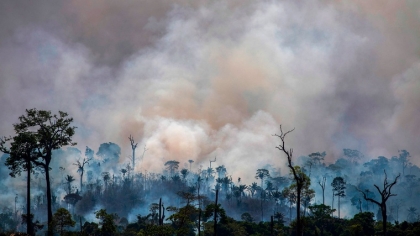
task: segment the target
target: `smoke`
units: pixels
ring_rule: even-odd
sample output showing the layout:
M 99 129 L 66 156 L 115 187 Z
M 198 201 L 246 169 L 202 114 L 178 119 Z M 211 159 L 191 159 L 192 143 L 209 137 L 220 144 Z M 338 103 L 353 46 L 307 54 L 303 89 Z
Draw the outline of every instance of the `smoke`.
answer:
M 418 38 L 419 32 L 418 4 L 413 1 L 395 4 L 391 0 L 386 4 L 361 1 L 266 1 L 256 2 L 232 1 L 228 3 L 209 1 L 181 1 L 91 1 L 39 2 L 31 7 L 18 1 L 2 2 L 0 33 L 0 89 L 1 119 L 0 134 L 5 135 L 13 134 L 12 125 L 27 107 L 67 112 L 75 119 L 77 147 L 82 151 L 86 145 L 96 150 L 102 142 L 113 142 L 121 145 L 121 162 L 127 162 L 131 152 L 128 136 L 132 135 L 139 145 L 136 153 L 139 159 L 145 146 L 144 158 L 135 168 L 139 170 L 160 171 L 167 160 L 178 160 L 182 165 L 194 159 L 193 168 L 207 167 L 209 160 L 217 156 L 216 165 L 226 165 L 232 176 L 252 181 L 255 170 L 269 163 L 286 173 L 284 156 L 274 148 L 279 141 L 271 135 L 279 132 L 278 125 L 282 123 L 285 130 L 296 128 L 288 137 L 286 145 L 295 149 L 295 156 L 306 155 L 313 152 L 326 151 L 328 162 L 341 157 L 343 148 L 359 149 L 371 159 L 380 155 L 390 156 L 400 149 L 408 149 L 415 157 L 420 150 L 416 142 L 419 132 L 419 78 Z

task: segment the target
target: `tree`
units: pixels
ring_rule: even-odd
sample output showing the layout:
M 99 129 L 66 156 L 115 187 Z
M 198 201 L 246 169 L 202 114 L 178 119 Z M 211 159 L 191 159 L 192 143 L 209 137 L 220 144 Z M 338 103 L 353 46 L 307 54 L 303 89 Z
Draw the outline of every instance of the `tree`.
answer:
M 170 172 L 171 176 L 173 176 L 175 171 L 176 170 L 177 170 L 179 166 L 179 162 L 174 160 L 170 160 L 172 161 L 168 161 L 163 165 L 167 166 L 167 168 Z
M 80 159 L 76 161 L 77 162 L 72 164 L 78 166 L 78 168 L 77 172 L 81 173 L 80 174 L 80 191 L 82 191 L 83 185 L 83 177 L 85 169 L 84 170 L 85 164 L 88 164 L 89 166 L 89 162 L 93 159 L 93 150 L 88 147 L 86 147 L 85 156 L 87 157 L 82 159 L 84 160 L 80 161 Z
M 108 236 L 109 235 L 115 235 L 117 228 L 115 224 L 114 219 L 118 217 L 114 214 L 108 214 L 105 209 L 100 209 L 99 211 L 95 212 L 95 214 L 96 218 L 100 220 L 101 229 L 100 230 L 101 234 L 100 235 Z
M 52 199 L 50 177 L 50 165 L 52 158 L 52 151 L 68 145 L 76 145 L 76 143 L 72 142 L 72 138 L 75 132 L 76 127 L 69 125 L 73 122 L 73 118 L 68 117 L 67 113 L 60 111 L 58 115 L 56 114 L 52 115 L 50 111 L 40 110 L 34 109 L 26 110 L 26 114 L 19 117 L 20 123 L 14 125 L 16 133 L 23 133 L 28 132 L 36 136 L 37 144 L 37 156 L 41 158 L 42 161 L 34 160 L 34 163 L 42 168 L 45 174 L 47 193 L 48 224 L 50 225 L 52 221 Z M 49 229 L 47 234 L 52 235 L 52 231 Z
M 354 216 L 352 220 L 351 218 L 350 224 L 353 225 L 360 225 L 361 227 L 361 232 L 357 235 L 364 235 L 368 236 L 376 234 L 375 233 L 374 225 L 375 223 L 374 218 L 373 220 L 374 214 L 371 212 L 362 212 L 364 213 L 359 213 L 355 215 Z
M 320 179 L 318 182 L 318 183 L 322 189 L 323 203 L 321 203 L 325 205 L 325 188 L 326 184 L 325 186 L 326 180 L 326 176 L 323 176 L 321 181 Z
M 330 207 L 323 204 L 314 204 L 316 205 L 309 206 L 310 214 L 311 212 L 310 217 L 314 219 L 315 225 L 320 229 L 321 233 L 320 235 L 323 236 L 324 234 L 324 229 L 327 228 L 328 221 L 331 219 L 331 216 L 335 210 Z
M 302 172 L 298 173 L 293 165 L 292 161 L 293 153 L 293 149 L 291 149 L 287 150 L 285 146 L 285 139 L 287 135 L 287 134 L 291 133 L 294 129 L 290 130 L 284 133 L 280 124 L 280 134 L 273 135 L 279 138 L 280 138 L 280 143 L 276 148 L 281 151 L 286 155 L 288 163 L 288 166 L 292 173 L 296 186 L 296 190 L 297 194 L 296 199 L 297 210 L 296 229 L 297 235 L 300 236 L 302 235 L 301 218 L 300 210 L 302 189 L 305 183 L 306 179 L 306 175 Z
M 105 182 L 105 189 L 106 189 L 108 185 L 108 181 L 109 183 L 111 176 L 110 178 L 110 173 L 108 172 L 102 172 L 102 174 L 101 174 L 103 178 L 104 184 Z
M 183 178 L 184 182 L 186 181 L 186 178 L 189 173 L 188 169 L 184 168 L 180 171 L 180 172 Z
M 134 139 L 130 134 L 129 138 L 132 150 L 132 165 L 134 169 L 135 167 L 135 150 L 137 147 L 138 143 L 135 143 Z
M 251 197 L 252 199 L 255 193 L 259 188 L 256 182 L 253 182 L 252 184 L 247 187 L 249 188 L 247 188 L 251 195 Z
M 342 177 L 335 177 L 332 182 L 331 185 L 333 188 L 333 192 L 335 192 L 334 196 L 338 196 L 338 216 L 340 219 L 340 198 L 345 196 L 346 183 Z
M 398 161 L 401 163 L 403 175 L 405 178 L 405 169 L 408 165 L 410 162 L 409 163 L 409 158 L 411 157 L 409 152 L 405 150 L 400 150 L 399 152 L 399 156 Z
M 396 196 L 398 194 L 392 194 L 391 191 L 392 187 L 396 184 L 398 179 L 401 175 L 399 173 L 395 178 L 393 182 L 389 183 L 387 179 L 387 175 L 385 169 L 384 172 L 385 176 L 383 184 L 383 189 L 381 190 L 375 183 L 374 186 L 381 196 L 381 200 L 380 202 L 374 199 L 369 197 L 364 191 L 361 191 L 358 187 L 357 190 L 363 194 L 364 199 L 371 202 L 376 204 L 380 208 L 382 215 L 382 219 L 383 225 L 382 223 L 383 229 L 383 234 L 386 235 L 387 229 L 387 207 L 386 203 L 388 199 L 392 196 Z
M 75 179 L 72 177 L 74 176 L 68 175 L 65 177 L 65 181 L 67 182 L 68 188 L 68 194 L 71 194 L 72 190 L 71 192 L 71 184 Z
M 258 169 L 255 177 L 256 179 L 260 179 L 261 181 L 261 189 L 263 189 L 263 187 L 264 179 L 270 176 L 269 171 L 265 169 Z
M 216 171 L 218 174 L 218 178 L 224 178 L 226 173 L 226 167 L 225 169 L 224 165 L 223 165 L 216 167 Z
M 344 155 L 345 156 L 353 163 L 357 163 L 359 161 L 364 158 L 364 156 L 360 151 L 351 149 L 343 149 Z
M 9 173 L 11 177 L 21 176 L 20 175 L 22 171 L 27 171 L 27 184 L 26 188 L 27 192 L 27 205 L 26 207 L 27 211 L 27 215 L 31 215 L 30 192 L 31 186 L 30 188 L 31 173 L 34 172 L 32 166 L 32 162 L 38 159 L 38 156 L 36 152 L 37 142 L 36 136 L 28 132 L 23 132 L 12 138 L 6 138 L 0 139 L 0 150 L 4 153 L 9 154 L 9 156 L 6 160 L 5 165 L 9 168 L 11 172 Z M 31 220 L 27 220 L 27 234 L 32 235 L 34 234 Z M 5 142 L 13 140 L 11 144 L 11 148 L 9 149 L 5 147 Z
M 195 161 L 191 160 L 188 160 L 188 161 L 190 165 L 190 173 L 191 171 L 191 164 Z
M 263 182 L 265 178 L 270 176 L 269 171 L 265 169 L 258 169 L 255 177 L 256 179 L 260 179 L 261 181 L 261 186 L 260 190 L 261 190 L 260 194 L 261 206 L 261 219 L 263 222 L 264 218 L 263 203 L 263 196 L 265 193 L 263 186 Z
M 63 208 L 59 208 L 55 214 L 54 213 L 53 219 L 51 225 L 51 227 L 55 230 L 59 231 L 61 236 L 63 235 L 65 226 L 66 227 L 74 227 L 76 222 L 72 220 L 71 214 L 70 213 L 67 209 Z

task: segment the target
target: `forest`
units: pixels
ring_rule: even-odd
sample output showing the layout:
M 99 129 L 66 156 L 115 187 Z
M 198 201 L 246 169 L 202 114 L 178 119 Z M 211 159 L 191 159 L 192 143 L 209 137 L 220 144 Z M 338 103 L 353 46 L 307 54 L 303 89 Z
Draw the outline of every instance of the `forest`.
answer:
M 0 178 L 1 195 L 14 194 L 16 188 L 26 189 L 26 194 L 13 196 L 14 202 L 2 203 L 0 215 L 0 235 L 10 235 L 13 231 L 25 235 L 236 235 L 420 235 L 420 213 L 417 208 L 420 200 L 420 168 L 412 163 L 413 157 L 408 150 L 395 150 L 395 156 L 370 158 L 358 150 L 346 149 L 331 163 L 324 160 L 326 153 L 321 149 L 304 156 L 293 157 L 293 147 L 288 146 L 287 137 L 298 131 L 285 129 L 281 126 L 272 137 L 278 141 L 277 147 L 279 156 L 273 157 L 273 163 L 266 163 L 266 167 L 244 176 L 231 176 L 229 166 L 217 165 L 217 156 L 197 165 L 193 159 L 184 164 L 177 160 L 166 161 L 160 172 L 135 171 L 133 167 L 142 164 L 142 159 L 147 153 L 147 147 L 140 147 L 132 136 L 127 137 L 131 145 L 131 157 L 122 157 L 120 145 L 110 142 L 101 143 L 97 151 L 86 146 L 84 151 L 71 146 L 77 145 L 72 138 L 77 129 L 73 125 L 73 120 L 64 111 L 54 115 L 49 111 L 30 109 L 13 126 L 16 133 L 1 139 Z M 272 165 L 281 159 L 286 160 L 288 172 L 282 172 Z M 251 176 L 255 181 L 246 183 L 243 178 Z

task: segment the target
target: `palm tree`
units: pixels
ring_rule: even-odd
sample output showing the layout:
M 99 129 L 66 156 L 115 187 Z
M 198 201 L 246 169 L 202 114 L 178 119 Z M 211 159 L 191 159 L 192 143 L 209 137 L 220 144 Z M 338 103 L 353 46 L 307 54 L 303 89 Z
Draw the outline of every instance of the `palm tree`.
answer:
M 258 169 L 255 177 L 256 179 L 260 179 L 261 181 L 261 189 L 263 189 L 263 185 L 264 181 L 265 178 L 270 176 L 269 171 L 265 169 Z
M 216 169 L 217 174 L 218 172 L 218 177 L 221 178 L 225 177 L 226 169 L 224 166 L 225 165 L 220 165 L 222 166 L 218 166 Z
M 65 181 L 67 182 L 68 186 L 68 194 L 72 193 L 71 192 L 71 181 L 72 183 L 75 179 L 72 177 L 74 176 L 68 175 L 65 177 Z
M 210 167 L 208 167 L 206 173 L 207 171 L 207 179 L 211 177 L 212 177 L 212 176 L 214 173 L 214 169 Z
M 180 171 L 184 181 L 185 183 L 186 178 L 189 173 L 188 169 L 184 169 L 186 168 L 183 169 Z
M 271 193 L 272 196 L 275 202 L 276 206 L 276 211 L 278 211 L 278 203 L 281 197 L 282 197 L 282 193 L 276 189 L 276 190 Z
M 253 182 L 252 184 L 248 186 L 248 190 L 251 194 L 252 199 L 255 193 L 259 188 L 256 182 Z
M 245 189 L 246 191 L 248 187 L 245 185 L 239 185 L 238 188 L 238 190 L 241 194 L 241 199 L 245 194 Z
M 124 180 L 125 178 L 125 174 L 127 173 L 127 169 L 124 169 L 124 168 L 119 171 L 122 173 L 123 177 Z

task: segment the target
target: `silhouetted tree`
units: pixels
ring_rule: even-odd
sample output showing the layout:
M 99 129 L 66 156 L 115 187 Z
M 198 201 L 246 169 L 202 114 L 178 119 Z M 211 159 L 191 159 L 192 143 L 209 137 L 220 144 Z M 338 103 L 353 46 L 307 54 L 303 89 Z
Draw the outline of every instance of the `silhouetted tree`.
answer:
M 31 186 L 30 182 L 31 178 L 31 174 L 34 170 L 33 171 L 32 164 L 33 160 L 37 160 L 38 156 L 35 149 L 37 146 L 37 140 L 35 135 L 29 132 L 18 133 L 16 137 L 10 138 L 6 138 L 0 139 L 0 151 L 9 155 L 4 164 L 8 167 L 11 172 L 8 174 L 12 177 L 20 176 L 22 171 L 27 171 L 27 181 L 26 185 L 27 195 L 26 199 L 27 199 L 26 207 L 27 211 L 27 215 L 31 215 L 30 192 Z M 27 220 L 27 234 L 32 235 L 34 234 L 31 224 L 31 220 Z M 12 140 L 10 149 L 5 146 L 6 142 L 10 141 Z
M 383 189 L 381 190 L 375 183 L 374 185 L 381 197 L 381 201 L 378 201 L 369 197 L 368 196 L 365 192 L 358 189 L 358 191 L 362 193 L 365 200 L 372 202 L 379 206 L 382 214 L 382 219 L 383 225 L 382 223 L 383 229 L 383 234 L 386 235 L 387 231 L 387 207 L 386 203 L 388 199 L 392 196 L 396 196 L 398 194 L 392 194 L 391 191 L 392 187 L 396 184 L 398 179 L 401 175 L 399 173 L 395 178 L 393 182 L 389 183 L 387 179 L 387 175 L 385 169 L 384 171 L 385 176 L 383 184 Z
M 72 190 L 71 192 L 71 184 L 75 179 L 72 177 L 74 176 L 68 175 L 65 177 L 65 181 L 67 182 L 68 188 L 68 194 L 71 194 Z
M 276 137 L 280 138 L 280 143 L 276 148 L 283 152 L 286 155 L 288 163 L 288 167 L 289 167 L 293 175 L 294 180 L 296 185 L 296 190 L 297 194 L 296 199 L 297 211 L 296 209 L 297 214 L 296 225 L 296 231 L 298 236 L 302 236 L 302 229 L 300 209 L 302 189 L 305 183 L 307 177 L 306 176 L 303 172 L 298 173 L 293 165 L 292 161 L 293 153 L 293 149 L 291 149 L 287 150 L 285 146 L 285 138 L 288 134 L 294 130 L 294 129 L 290 130 L 284 133 L 280 124 L 280 134 L 275 134 Z
M 263 183 L 264 183 L 264 179 L 270 176 L 269 171 L 265 169 L 258 169 L 255 177 L 256 179 L 260 179 L 261 181 L 260 192 L 261 210 L 261 219 L 263 222 L 264 218 L 263 204 L 263 200 L 265 193 Z
M 323 203 L 321 203 L 325 205 L 325 192 L 326 176 L 323 176 L 321 180 L 318 181 L 318 183 L 320 186 L 322 190 Z
M 15 125 L 15 131 L 18 133 L 30 132 L 36 136 L 37 144 L 37 154 L 41 159 L 43 161 L 34 161 L 34 163 L 42 168 L 45 175 L 47 192 L 47 202 L 48 224 L 51 224 L 52 220 L 52 199 L 50 177 L 50 165 L 52 158 L 52 151 L 67 145 L 76 145 L 72 141 L 72 137 L 75 132 L 75 127 L 70 126 L 73 120 L 72 118 L 69 118 L 67 113 L 60 111 L 58 115 L 52 115 L 50 111 L 39 110 L 35 109 L 26 110 L 26 114 L 19 117 L 20 123 Z M 52 235 L 52 231 L 49 229 L 47 234 Z
M 88 147 L 86 147 L 85 154 L 85 158 L 83 158 L 82 162 L 80 159 L 76 161 L 77 162 L 72 164 L 75 165 L 78 167 L 77 173 L 78 171 L 80 174 L 80 191 L 83 191 L 83 177 L 85 169 L 85 164 L 88 164 L 89 166 L 89 162 L 93 159 L 93 153 L 92 155 L 93 150 Z
M 134 169 L 135 166 L 135 151 L 137 147 L 138 143 L 135 143 L 134 139 L 130 134 L 129 138 L 132 150 L 132 165 Z
M 100 235 L 106 236 L 110 235 L 109 236 L 115 235 L 117 229 L 114 219 L 118 217 L 114 214 L 108 214 L 106 210 L 104 209 L 100 209 L 99 211 L 95 212 L 95 214 L 96 218 L 100 220 L 101 229 L 100 230 Z
M 186 178 L 189 173 L 188 169 L 185 169 L 185 168 L 180 171 L 180 172 L 183 178 L 184 182 L 186 181 Z
M 163 165 L 167 166 L 167 168 L 170 172 L 171 176 L 173 176 L 175 172 L 175 170 L 177 170 L 179 166 L 179 162 L 174 160 L 170 160 L 172 161 L 168 161 Z
M 402 167 L 403 178 L 404 176 L 405 178 L 405 170 L 409 163 L 409 158 L 411 157 L 409 152 L 405 150 L 400 150 L 399 152 L 399 156 L 398 160 L 400 163 Z
M 335 177 L 332 182 L 331 185 L 333 187 L 334 195 L 337 196 L 338 196 L 338 216 L 340 219 L 340 198 L 345 196 L 346 183 L 342 177 Z
M 52 224 L 51 222 L 51 227 L 56 230 L 60 232 L 60 236 L 62 236 L 66 227 L 72 227 L 74 226 L 76 222 L 72 219 L 71 215 L 67 209 L 63 208 L 59 208 L 55 214 L 54 213 Z

